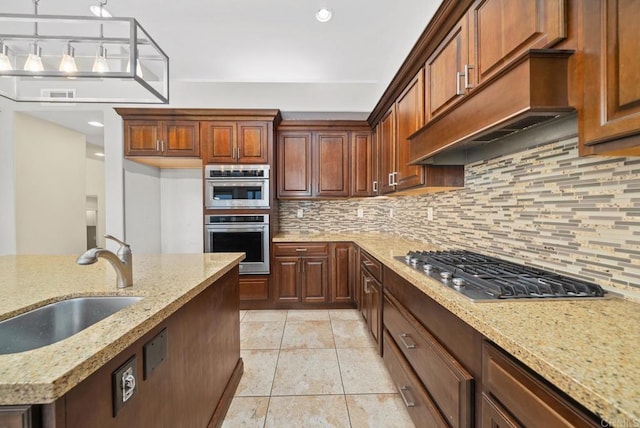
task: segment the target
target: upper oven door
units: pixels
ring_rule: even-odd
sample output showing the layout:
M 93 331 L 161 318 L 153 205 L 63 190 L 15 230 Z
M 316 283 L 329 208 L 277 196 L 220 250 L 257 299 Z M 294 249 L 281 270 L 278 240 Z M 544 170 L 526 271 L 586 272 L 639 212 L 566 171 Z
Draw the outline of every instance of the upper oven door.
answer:
M 205 207 L 209 209 L 228 208 L 269 208 L 269 184 L 268 179 L 243 179 L 217 178 L 205 180 Z

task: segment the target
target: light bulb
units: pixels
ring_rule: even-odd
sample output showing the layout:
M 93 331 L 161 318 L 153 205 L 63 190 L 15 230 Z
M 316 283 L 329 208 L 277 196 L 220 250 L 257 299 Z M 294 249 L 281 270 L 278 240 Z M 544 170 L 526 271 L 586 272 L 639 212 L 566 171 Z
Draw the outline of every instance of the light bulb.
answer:
M 13 70 L 13 67 L 11 63 L 10 59 L 8 55 L 8 47 L 4 43 L 0 42 L 0 72 L 5 71 L 9 71 Z
M 92 72 L 103 73 L 109 72 L 109 69 L 107 59 L 107 49 L 102 46 L 100 46 L 93 65 Z
M 103 7 L 105 6 L 99 6 L 94 5 L 90 6 L 90 11 L 97 17 L 107 18 L 111 18 L 113 16 L 112 15 L 108 10 Z
M 316 19 L 320 22 L 325 23 L 323 22 L 328 22 L 332 17 L 332 12 L 330 9 L 326 8 L 321 8 L 316 14 Z
M 42 72 L 44 69 L 42 62 L 41 55 L 41 47 L 36 44 L 32 44 L 32 50 L 29 54 L 24 66 L 24 71 L 37 72 Z
M 136 59 L 136 75 L 142 79 L 144 79 L 142 68 L 140 63 L 139 59 Z M 131 70 L 131 60 L 129 59 L 126 69 L 126 72 L 130 72 Z
M 63 54 L 62 59 L 59 66 L 59 71 L 67 73 L 74 73 L 78 71 L 74 56 L 76 50 L 69 44 L 67 44 L 65 52 Z

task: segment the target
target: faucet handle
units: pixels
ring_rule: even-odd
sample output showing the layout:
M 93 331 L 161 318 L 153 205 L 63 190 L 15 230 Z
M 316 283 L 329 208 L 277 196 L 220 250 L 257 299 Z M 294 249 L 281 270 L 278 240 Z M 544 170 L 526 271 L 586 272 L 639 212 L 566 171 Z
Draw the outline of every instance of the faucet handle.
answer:
M 115 237 L 111 235 L 104 235 L 105 239 L 110 239 L 120 244 L 120 248 L 118 249 L 117 254 L 121 259 L 124 262 L 131 257 L 131 250 L 130 245 Z

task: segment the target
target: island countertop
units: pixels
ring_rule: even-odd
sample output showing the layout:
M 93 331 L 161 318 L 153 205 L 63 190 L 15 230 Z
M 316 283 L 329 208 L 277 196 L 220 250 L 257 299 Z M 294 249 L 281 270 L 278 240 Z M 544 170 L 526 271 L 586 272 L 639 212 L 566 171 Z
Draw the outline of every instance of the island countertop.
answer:
M 619 298 L 598 300 L 522 301 L 475 303 L 394 258 L 394 256 L 403 256 L 410 250 L 439 250 L 443 248 L 391 235 L 374 233 L 330 234 L 280 234 L 274 238 L 274 242 L 353 242 L 492 341 L 510 353 L 568 395 L 613 426 L 640 426 L 640 304 Z
M 0 355 L 0 404 L 29 404 L 53 402 L 90 375 L 116 355 L 163 321 L 211 284 L 238 265 L 244 257 L 243 253 L 209 253 L 205 254 L 183 254 L 133 255 L 133 287 L 116 289 L 116 275 L 111 265 L 104 260 L 89 266 L 76 265 L 76 256 L 0 256 L 0 321 L 49 303 L 75 297 L 92 296 L 139 296 L 143 299 L 70 337 L 54 344 L 15 354 Z

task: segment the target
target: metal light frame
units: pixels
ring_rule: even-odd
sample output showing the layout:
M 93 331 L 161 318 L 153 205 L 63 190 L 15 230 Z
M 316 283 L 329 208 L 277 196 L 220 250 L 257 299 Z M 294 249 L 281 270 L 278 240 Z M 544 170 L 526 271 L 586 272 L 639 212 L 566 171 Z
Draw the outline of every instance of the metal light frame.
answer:
M 0 96 L 19 102 L 76 103 L 114 103 L 167 104 L 169 100 L 169 58 L 134 18 L 113 18 L 58 15 L 38 15 L 36 2 L 36 13 L 32 15 L 24 14 L 0 14 L 0 29 L 22 29 L 12 33 L 0 34 L 0 42 L 6 46 L 4 50 L 13 59 L 12 70 L 0 70 Z M 81 45 L 86 52 L 93 47 L 92 55 L 75 56 L 88 64 L 96 49 L 103 46 L 116 46 L 116 54 L 109 57 L 115 66 L 113 71 L 100 73 L 92 71 L 90 67 L 79 67 L 77 72 L 58 71 L 58 66 L 51 67 L 52 61 L 60 61 L 64 49 L 68 50 L 71 44 L 77 53 Z M 44 58 L 47 65 L 43 71 L 37 72 L 23 70 L 20 59 L 30 52 L 24 47 L 36 44 L 36 47 L 48 46 L 52 47 L 67 46 L 55 51 L 46 52 Z M 58 98 L 62 87 L 74 92 L 74 96 Z M 154 70 L 145 69 L 145 78 L 138 66 L 145 63 Z M 78 34 L 58 33 L 74 28 L 78 29 Z M 47 96 L 47 86 L 52 86 L 54 91 Z M 106 35 L 111 28 L 116 35 Z M 92 36 L 91 32 L 97 33 L 100 28 L 100 35 Z M 119 93 L 118 84 L 124 93 Z M 35 27 L 35 31 L 25 30 Z

